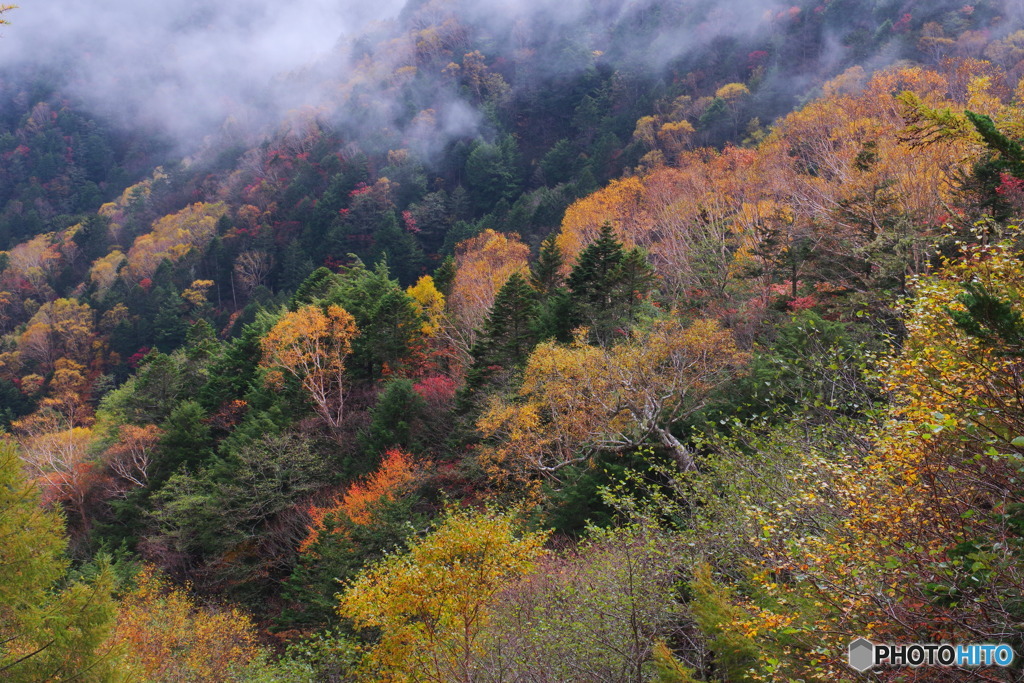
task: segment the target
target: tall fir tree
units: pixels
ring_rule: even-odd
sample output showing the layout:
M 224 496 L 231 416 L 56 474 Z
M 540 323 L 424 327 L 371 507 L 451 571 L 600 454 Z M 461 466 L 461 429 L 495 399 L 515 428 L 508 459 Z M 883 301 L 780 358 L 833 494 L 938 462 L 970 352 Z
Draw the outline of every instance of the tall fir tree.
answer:
M 435 286 L 445 297 L 449 296 L 454 279 L 456 268 L 454 256 L 447 255 L 438 267 L 433 277 Z
M 257 370 L 262 353 L 260 340 L 267 330 L 266 322 L 259 320 L 244 326 L 241 334 L 230 342 L 207 370 L 208 379 L 198 392 L 197 399 L 205 410 L 214 411 L 223 404 L 235 399 L 242 399 L 256 383 Z
M 598 238 L 583 250 L 567 280 L 569 305 L 567 320 L 572 327 L 585 326 L 589 329 L 591 338 L 601 345 L 608 345 L 616 338 L 624 335 L 635 322 L 641 303 L 654 286 L 654 273 L 640 247 L 627 251 L 614 235 L 611 224 L 607 222 L 602 225 Z
M 336 278 L 338 285 L 329 293 L 328 302 L 340 305 L 354 317 L 359 333 L 353 341 L 350 371 L 369 379 L 379 378 L 389 370 L 397 370 L 406 362 L 422 326 L 422 319 L 414 301 L 391 276 L 387 261 L 382 259 L 371 271 L 359 260 Z
M 367 455 L 375 457 L 389 448 L 397 447 L 409 451 L 416 452 L 420 450 L 420 445 L 417 440 L 417 425 L 421 422 L 425 403 L 422 397 L 415 392 L 412 380 L 398 377 L 387 381 L 370 413 L 370 422 L 366 429 L 358 436 L 360 444 Z
M 537 261 L 532 268 L 531 283 L 538 292 L 546 296 L 552 294 L 562 283 L 561 270 L 564 264 L 564 257 L 556 242 L 554 232 L 541 243 Z
M 206 415 L 201 406 L 194 401 L 184 401 L 173 410 L 167 420 L 162 424 L 163 434 L 159 444 L 159 454 L 154 463 L 149 480 L 150 488 L 155 490 L 161 485 L 174 473 L 183 467 L 196 467 L 201 465 L 213 455 L 213 441 L 209 425 L 204 420 Z
M 424 255 L 421 247 L 413 235 L 400 227 L 396 214 L 392 212 L 385 217 L 373 236 L 374 244 L 372 259 L 375 263 L 387 263 L 400 283 L 407 286 L 413 284 L 418 276 L 423 274 Z
M 503 387 L 522 368 L 538 340 L 537 324 L 539 312 L 538 293 L 521 273 L 513 273 L 498 292 L 480 335 L 471 352 L 473 360 L 466 378 L 466 385 L 459 398 L 459 411 L 466 412 L 476 402 L 475 398 L 489 387 Z
M 324 298 L 337 283 L 337 278 L 327 267 L 319 267 L 307 276 L 299 286 L 289 302 L 289 310 L 296 311 L 303 306 L 310 304 L 319 299 Z
M 309 274 L 315 270 L 314 262 L 303 249 L 299 240 L 294 240 L 285 248 L 280 271 L 279 283 L 284 290 L 290 291 L 297 290 L 303 283 Z

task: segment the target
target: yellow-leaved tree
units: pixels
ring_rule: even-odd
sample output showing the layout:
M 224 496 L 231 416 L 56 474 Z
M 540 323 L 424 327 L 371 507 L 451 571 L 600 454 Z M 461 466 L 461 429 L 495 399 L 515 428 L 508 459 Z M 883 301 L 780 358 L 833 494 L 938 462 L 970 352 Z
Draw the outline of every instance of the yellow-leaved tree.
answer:
M 134 280 L 151 277 L 161 262 L 165 259 L 176 262 L 194 249 L 201 252 L 216 234 L 218 221 L 227 211 L 227 206 L 222 202 L 216 203 L 197 203 L 189 206 L 174 214 L 167 215 L 153 223 L 151 232 L 141 235 L 137 238 L 128 252 L 126 272 Z
M 261 365 L 270 370 L 267 381 L 280 386 L 286 373 L 296 378 L 309 396 L 318 415 L 332 428 L 337 429 L 341 425 L 344 415 L 345 379 L 345 360 L 352 350 L 352 340 L 358 332 L 353 316 L 340 306 L 330 305 L 324 310 L 317 306 L 308 306 L 284 314 L 262 340 L 263 357 Z
M 545 532 L 523 533 L 512 515 L 493 512 L 449 512 L 430 535 L 410 541 L 407 553 L 391 555 L 364 571 L 340 597 L 339 614 L 352 620 L 357 628 L 380 628 L 380 639 L 369 652 L 364 665 L 376 680 L 401 681 L 474 681 L 474 660 L 484 643 L 491 601 L 516 579 L 531 572 L 544 551 Z
M 95 337 L 95 314 L 88 304 L 79 302 L 74 299 L 62 298 L 42 305 L 28 323 L 23 333 L 18 337 L 17 344 L 22 363 L 31 364 L 43 374 L 53 371 L 57 359 L 65 358 L 87 366 L 91 362 Z
M 481 234 L 459 243 L 455 253 L 456 270 L 447 304 L 452 322 L 445 330 L 452 345 L 461 356 L 462 363 L 467 364 L 471 361 L 469 352 L 476 340 L 477 331 L 483 324 L 498 292 L 512 274 L 528 270 L 529 247 L 521 241 L 516 233 L 503 234 L 487 228 Z
M 1019 642 L 1020 597 L 1024 588 L 1024 501 L 1019 484 L 1024 456 L 1024 270 L 1019 253 L 1007 242 L 992 245 L 980 240 L 938 272 L 913 284 L 914 298 L 907 308 L 907 336 L 900 350 L 882 364 L 880 379 L 893 398 L 885 421 L 867 433 L 865 448 L 851 442 L 822 453 L 813 447 L 800 451 L 799 465 L 782 473 L 773 486 L 789 493 L 765 504 L 739 504 L 728 516 L 745 521 L 751 559 L 742 598 L 707 584 L 696 593 L 714 597 L 720 608 L 710 634 L 747 642 L 750 680 L 836 680 L 846 675 L 845 646 L 862 635 L 877 642 Z M 906 672 L 890 671 L 893 680 Z
M 423 320 L 421 331 L 424 337 L 431 338 L 437 335 L 444 322 L 445 300 L 443 293 L 438 290 L 432 276 L 421 276 L 415 284 L 406 289 L 406 293 L 414 300 L 417 311 L 421 316 Z
M 119 606 L 117 624 L 112 641 L 126 653 L 127 669 L 133 680 L 143 680 L 155 683 L 185 681 L 199 683 L 247 680 L 243 669 L 261 654 L 255 625 L 250 617 L 236 609 L 218 609 L 200 606 L 185 590 L 172 586 L 169 581 L 147 566 L 136 578 L 136 587 L 123 598 Z
M 648 329 L 635 332 L 629 339 L 609 348 L 587 345 L 583 334 L 570 346 L 549 342 L 538 345 L 528 361 L 517 399 L 494 398 L 476 425 L 483 435 L 498 442 L 484 451 L 484 462 L 494 476 L 510 475 L 519 480 L 542 476 L 556 482 L 563 467 L 587 461 L 597 450 L 620 451 L 637 446 L 652 438 L 671 450 L 683 469 L 695 468 L 692 454 L 671 431 L 671 425 L 703 406 L 709 392 L 745 360 L 730 334 L 714 321 L 700 320 L 687 327 L 675 315 L 656 322 Z

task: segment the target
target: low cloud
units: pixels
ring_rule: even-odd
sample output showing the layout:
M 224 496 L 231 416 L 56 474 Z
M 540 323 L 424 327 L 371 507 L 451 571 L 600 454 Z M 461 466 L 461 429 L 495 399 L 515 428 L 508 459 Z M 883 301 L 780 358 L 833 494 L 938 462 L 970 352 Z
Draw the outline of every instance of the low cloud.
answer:
M 25 4 L 13 13 L 0 42 L 0 61 L 8 66 L 43 65 L 60 69 L 66 79 L 65 88 L 93 109 L 124 124 L 153 126 L 183 141 L 214 131 L 228 116 L 254 124 L 274 123 L 290 109 L 321 104 L 327 94 L 323 89 L 326 78 L 343 66 L 338 47 L 372 22 L 392 19 L 402 7 L 400 0 L 378 0 L 373 3 L 340 3 L 327 0 L 297 0 L 289 4 L 262 0 L 236 0 L 231 3 L 215 3 L 208 0 L 179 0 L 175 2 L 141 2 L 137 0 L 93 0 L 87 3 L 53 0 Z

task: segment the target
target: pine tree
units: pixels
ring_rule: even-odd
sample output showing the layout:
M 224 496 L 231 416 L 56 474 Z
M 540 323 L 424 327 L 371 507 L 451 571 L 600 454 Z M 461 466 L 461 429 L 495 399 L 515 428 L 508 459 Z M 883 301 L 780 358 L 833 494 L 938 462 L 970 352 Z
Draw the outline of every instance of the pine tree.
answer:
M 33 403 L 10 379 L 0 378 L 0 429 L 7 429 L 12 421 L 32 412 L 33 408 Z
M 152 350 L 142 359 L 133 382 L 132 399 L 127 408 L 127 417 L 133 422 L 140 424 L 160 422 L 167 418 L 182 392 L 182 377 L 178 365 L 173 357 L 157 350 Z
M 190 362 L 197 365 L 202 365 L 208 362 L 219 350 L 219 344 L 216 337 L 216 332 L 207 320 L 201 319 L 190 326 L 186 336 L 184 353 Z
M 449 296 L 454 278 L 456 269 L 454 257 L 450 255 L 447 255 L 435 272 L 433 279 L 435 287 L 446 297 Z
M 1024 177 L 1024 150 L 1019 143 L 1009 138 L 997 129 L 992 119 L 987 115 L 975 113 L 971 111 L 965 111 L 965 115 L 981 136 L 988 147 L 994 152 L 998 153 L 1002 162 L 1007 170 L 1017 177 Z
M 280 284 L 283 290 L 297 290 L 303 283 L 308 275 L 315 270 L 314 264 L 302 247 L 299 241 L 294 240 L 285 248 L 282 263 L 280 278 Z
M 561 250 L 557 245 L 554 234 L 552 234 L 541 243 L 538 259 L 532 269 L 531 282 L 534 288 L 539 292 L 545 295 L 552 294 L 562 281 L 560 271 L 565 262 Z
M 188 329 L 188 325 L 182 316 L 183 310 L 182 300 L 178 291 L 173 286 L 153 288 L 152 298 L 156 311 L 152 324 L 152 332 L 154 345 L 164 351 L 169 352 L 177 348 L 184 342 Z
M 536 334 L 534 328 L 537 312 L 537 292 L 520 273 L 513 273 L 506 282 L 496 296 L 484 328 L 483 342 L 486 347 L 485 358 L 492 363 L 505 366 L 520 366 L 524 364 L 536 342 Z
M 646 253 L 638 246 L 628 251 L 618 269 L 616 288 L 618 295 L 615 300 L 620 303 L 620 318 L 628 328 L 635 323 L 642 304 L 655 285 L 655 277 L 654 270 L 648 261 Z
M 537 292 L 520 273 L 514 273 L 499 290 L 479 337 L 471 352 L 473 362 L 467 374 L 466 385 L 458 400 L 460 413 L 469 409 L 475 396 L 488 385 L 502 385 L 525 364 L 538 340 L 537 325 L 539 308 Z
M 574 298 L 579 304 L 589 306 L 601 312 L 611 309 L 614 286 L 620 264 L 626 259 L 622 243 L 615 238 L 612 226 L 608 221 L 602 225 L 598 238 L 583 250 L 568 278 L 567 285 Z
M 111 243 L 111 239 L 109 229 L 110 219 L 99 215 L 92 215 L 83 220 L 80 226 L 75 232 L 72 238 L 75 243 L 82 251 L 82 255 L 88 263 L 107 254 Z
M 353 340 L 351 370 L 368 378 L 381 377 L 387 369 L 396 370 L 406 360 L 422 325 L 422 320 L 414 300 L 391 277 L 387 262 L 383 260 L 370 271 L 359 261 L 337 278 L 338 284 L 329 296 L 330 302 L 339 304 L 354 317 L 359 333 Z
M 199 465 L 213 455 L 213 442 L 209 426 L 204 421 L 205 413 L 200 405 L 193 401 L 185 401 L 178 405 L 162 425 L 164 434 L 160 441 L 159 455 L 155 462 L 149 479 L 151 488 L 156 489 L 172 474 L 182 467 Z
M 635 248 L 627 252 L 615 237 L 611 224 L 607 222 L 602 227 L 599 237 L 584 249 L 567 280 L 570 306 L 569 321 L 572 326 L 586 326 L 590 331 L 591 338 L 601 345 L 610 344 L 615 337 L 624 335 L 635 321 L 640 304 L 654 286 L 653 271 L 641 249 Z
M 412 451 L 419 450 L 416 432 L 416 426 L 421 420 L 424 404 L 422 397 L 414 391 L 412 381 L 405 378 L 393 378 L 386 383 L 370 413 L 370 423 L 365 432 L 360 435 L 359 439 L 364 451 L 369 455 L 375 456 L 392 447 L 398 447 Z
M 198 393 L 197 400 L 207 410 L 212 411 L 230 400 L 243 398 L 255 384 L 256 372 L 261 356 L 260 339 L 268 329 L 258 321 L 243 327 L 242 333 L 231 341 L 223 352 L 208 370 L 208 380 Z
M 990 151 L 989 157 L 976 162 L 969 185 L 973 185 L 980 196 L 980 206 L 990 212 L 993 218 L 1000 221 L 1012 219 L 1015 210 L 1000 191 L 1007 174 L 1019 179 L 1024 179 L 1024 150 L 1019 143 L 1011 139 L 997 129 L 995 124 L 989 116 L 965 110 L 965 116 L 974 127 Z
M 330 290 L 336 283 L 334 275 L 328 268 L 319 267 L 310 274 L 298 287 L 289 304 L 289 310 L 296 311 L 300 308 L 326 296 Z
M 995 349 L 1001 355 L 1016 357 L 1024 357 L 1024 318 L 1019 311 L 1014 309 L 1013 303 L 995 296 L 988 291 L 984 285 L 977 283 L 964 283 L 962 288 L 966 291 L 957 299 L 967 309 L 963 311 L 945 309 L 958 328 L 985 345 Z
M 424 256 L 420 246 L 412 234 L 401 229 L 394 212 L 389 212 L 373 235 L 374 243 L 372 261 L 379 263 L 388 263 L 400 283 L 406 285 L 412 285 L 418 276 L 422 275 Z

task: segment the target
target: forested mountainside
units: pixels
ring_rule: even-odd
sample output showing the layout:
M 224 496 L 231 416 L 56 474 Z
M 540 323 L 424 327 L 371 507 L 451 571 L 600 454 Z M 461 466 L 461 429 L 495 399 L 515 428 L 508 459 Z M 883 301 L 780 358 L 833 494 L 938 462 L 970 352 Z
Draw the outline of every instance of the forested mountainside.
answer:
M 1024 630 L 1024 405 L 1024 17 L 1018 3 L 825 0 L 793 3 L 680 0 L 544 4 L 416 0 L 365 14 L 305 65 L 297 59 L 320 14 L 281 17 L 281 55 L 272 54 L 261 12 L 240 16 L 186 2 L 133 27 L 128 6 L 96 16 L 134 40 L 109 40 L 101 23 L 82 28 L 27 7 L 4 11 L 0 51 L 0 370 L 0 679 L 14 681 L 686 681 L 857 680 L 846 646 L 860 636 L 878 643 L 1009 643 L 1019 655 L 1011 667 L 876 668 L 873 680 L 1021 680 Z M 131 51 L 165 38 L 161 59 Z

